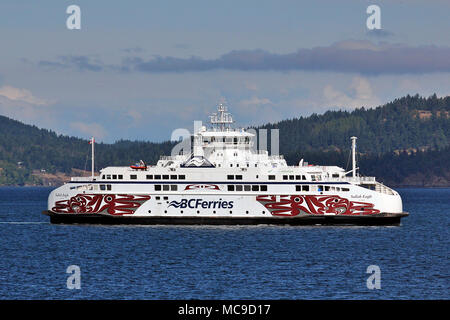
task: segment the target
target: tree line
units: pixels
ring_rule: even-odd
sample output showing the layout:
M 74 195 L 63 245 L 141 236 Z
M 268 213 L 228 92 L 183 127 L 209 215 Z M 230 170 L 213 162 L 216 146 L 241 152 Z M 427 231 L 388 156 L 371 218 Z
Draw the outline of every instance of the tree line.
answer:
M 328 111 L 321 115 L 316 114 L 306 117 L 299 117 L 261 126 L 254 129 L 267 129 L 268 141 L 270 141 L 270 129 L 279 129 L 280 145 L 280 153 L 284 155 L 289 164 L 297 164 L 300 159 L 325 165 L 338 165 L 345 168 L 347 164 L 351 136 L 356 136 L 361 170 L 368 174 L 395 179 L 399 179 L 418 170 L 433 170 L 437 174 L 449 171 L 448 159 L 450 143 L 450 96 L 439 98 L 435 95 L 426 98 L 418 95 L 409 95 L 373 109 L 360 108 L 352 111 Z M 57 134 L 51 130 L 41 129 L 0 115 L 0 175 L 0 184 L 36 183 L 30 171 L 37 169 L 53 173 L 58 172 L 70 173 L 73 169 L 90 170 L 90 146 L 87 140 Z M 158 143 L 139 141 L 121 140 L 111 144 L 102 143 L 96 144 L 96 169 L 111 166 L 127 166 L 141 159 L 149 163 L 156 163 L 161 155 L 169 155 L 176 142 L 169 141 Z

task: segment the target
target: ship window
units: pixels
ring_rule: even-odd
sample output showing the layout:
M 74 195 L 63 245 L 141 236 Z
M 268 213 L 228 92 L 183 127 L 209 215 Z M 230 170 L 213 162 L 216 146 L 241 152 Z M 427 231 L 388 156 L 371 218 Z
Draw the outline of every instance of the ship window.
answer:
M 236 191 L 242 191 L 243 190 L 243 186 L 241 185 L 236 185 L 235 187 Z
M 234 185 L 228 185 L 228 191 L 234 191 Z
M 342 188 L 342 191 L 349 191 L 349 188 Z
M 236 167 L 239 167 L 239 164 L 236 164 Z
M 163 191 L 169 191 L 170 186 L 168 185 L 163 185 Z
M 296 185 L 296 191 L 301 191 L 301 186 L 300 185 Z
M 252 191 L 259 191 L 259 185 L 252 185 Z
M 302 191 L 309 191 L 309 186 L 307 185 L 302 185 Z
M 172 175 L 171 174 L 170 179 L 172 179 L 176 180 L 177 179 L 177 175 Z
M 177 191 L 177 185 L 170 185 L 171 192 L 172 191 Z
M 155 185 L 154 188 L 155 186 L 155 191 L 161 191 L 161 185 Z
M 161 197 L 157 196 L 156 195 L 155 200 L 160 200 L 160 198 Z M 156 187 L 156 186 L 155 185 L 155 187 Z
M 251 186 L 249 185 L 244 185 L 244 191 L 250 191 L 251 190 Z
M 161 175 L 155 175 L 154 178 L 158 180 L 162 179 L 161 178 Z
M 289 175 L 289 180 L 294 180 L 294 175 Z
M 275 175 L 269 175 L 268 178 L 268 180 L 275 180 Z
M 227 179 L 230 180 L 234 180 L 234 175 L 227 175 Z
M 123 175 L 118 175 L 118 179 L 123 179 Z
M 106 190 L 106 186 L 104 185 L 100 185 L 100 190 Z
M 304 175 L 302 175 L 302 180 L 306 180 L 306 176 Z
M 111 185 L 109 184 L 107 185 L 106 186 L 108 191 L 111 191 Z
M 325 191 L 330 191 L 330 186 L 325 186 Z
M 185 175 L 180 175 L 177 177 L 181 180 L 184 180 L 185 179 Z
M 169 179 L 169 175 L 163 175 L 163 179 Z
M 295 178 L 295 180 L 301 180 L 301 176 L 300 175 L 296 175 Z
M 283 175 L 283 180 L 287 180 L 288 178 L 288 176 L 287 175 Z
M 153 175 L 146 175 L 146 179 L 153 179 Z
M 255 162 L 255 167 L 257 167 L 257 164 Z
M 117 179 L 117 175 L 112 175 L 112 179 Z
M 130 179 L 137 179 L 137 175 L 130 175 Z
M 105 175 L 102 175 L 102 179 L 105 179 Z
M 107 179 L 111 179 L 111 175 L 107 175 L 106 178 Z
M 245 164 L 248 166 L 246 167 L 249 167 L 249 163 Z
M 316 179 L 315 175 L 311 175 L 311 181 L 316 181 Z
M 232 163 L 231 165 L 230 163 L 230 167 L 233 167 Z
M 267 185 L 261 185 L 260 188 L 261 191 L 267 191 Z
M 236 175 L 235 179 L 236 177 L 236 180 L 242 180 L 242 175 Z
M 318 192 L 322 192 L 324 188 L 323 187 L 322 185 L 318 185 L 317 188 L 318 186 Z
M 332 174 L 332 177 L 335 178 L 339 178 L 339 174 Z
M 168 200 L 168 198 L 169 197 L 165 196 L 164 195 L 163 200 Z

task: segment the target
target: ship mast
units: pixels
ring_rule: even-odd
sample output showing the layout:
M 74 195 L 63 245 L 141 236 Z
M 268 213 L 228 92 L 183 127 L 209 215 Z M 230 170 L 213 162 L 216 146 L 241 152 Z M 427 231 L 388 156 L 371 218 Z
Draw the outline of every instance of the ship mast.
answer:
M 357 137 L 353 136 L 352 138 L 351 136 L 352 144 L 352 175 L 354 179 L 356 176 L 356 141 Z
M 92 150 L 91 167 L 91 172 L 92 180 L 94 180 L 94 147 L 95 141 L 94 137 L 92 137 L 89 143 L 91 144 Z
M 227 110 L 226 106 L 221 103 L 218 106 L 218 113 L 213 113 L 210 117 L 210 123 L 214 126 L 215 124 L 220 131 L 225 131 L 226 128 L 229 128 L 233 121 L 231 114 L 226 112 Z

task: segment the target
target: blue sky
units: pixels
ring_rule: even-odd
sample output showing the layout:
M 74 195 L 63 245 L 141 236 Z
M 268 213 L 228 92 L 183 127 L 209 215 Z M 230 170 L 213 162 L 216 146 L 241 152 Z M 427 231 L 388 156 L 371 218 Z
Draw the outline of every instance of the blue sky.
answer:
M 61 1 L 5 1 L 0 2 L 0 114 L 61 133 L 85 138 L 95 135 L 98 141 L 113 142 L 118 139 L 161 141 L 169 139 L 173 128 L 192 128 L 193 119 L 206 121 L 218 102 L 226 101 L 239 126 L 259 124 L 323 112 L 329 109 L 352 109 L 363 106 L 373 107 L 404 95 L 417 93 L 427 96 L 435 93 L 441 96 L 450 94 L 450 3 L 446 1 L 323 1 Z M 366 8 L 372 4 L 380 5 L 382 30 L 376 32 L 366 28 Z M 66 25 L 66 8 L 73 3 L 81 7 L 81 30 L 67 30 Z

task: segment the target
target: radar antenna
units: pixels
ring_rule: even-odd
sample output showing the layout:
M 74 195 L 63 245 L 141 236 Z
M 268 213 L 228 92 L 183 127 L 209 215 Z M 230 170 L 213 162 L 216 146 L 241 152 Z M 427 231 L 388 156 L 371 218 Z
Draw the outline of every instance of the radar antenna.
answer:
M 218 111 L 217 113 L 213 113 L 210 117 L 210 123 L 221 131 L 225 131 L 226 128 L 229 128 L 233 121 L 231 114 L 226 112 L 227 111 L 227 107 L 221 103 L 218 106 Z

